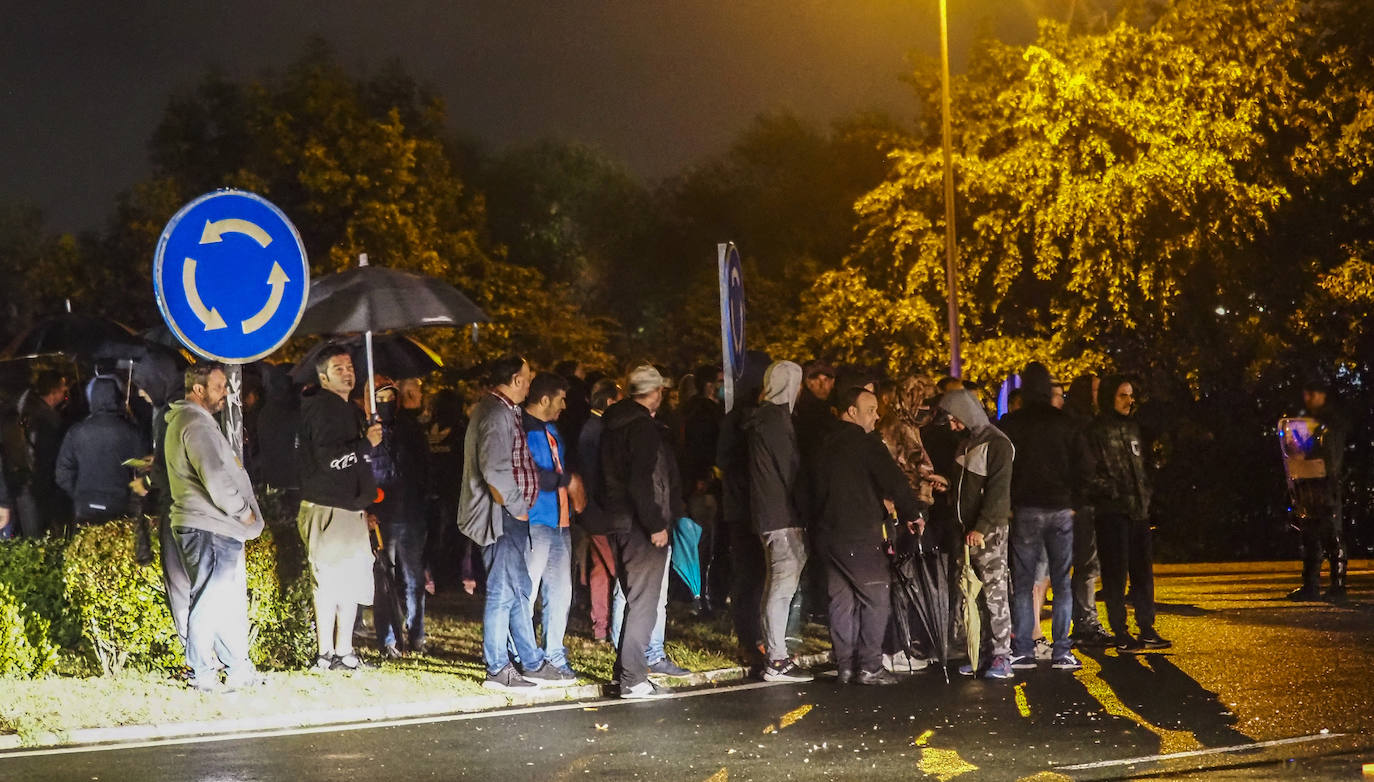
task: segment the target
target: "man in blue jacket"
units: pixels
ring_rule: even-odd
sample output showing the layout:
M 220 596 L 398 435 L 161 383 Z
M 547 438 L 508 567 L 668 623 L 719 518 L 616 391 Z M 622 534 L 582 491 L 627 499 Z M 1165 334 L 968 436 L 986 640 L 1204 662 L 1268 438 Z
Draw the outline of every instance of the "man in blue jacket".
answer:
M 522 422 L 530 453 L 538 474 L 539 493 L 529 513 L 530 549 L 526 557 L 531 583 L 529 605 L 532 614 L 535 594 L 541 598 L 544 658 L 557 669 L 560 680 L 573 681 L 577 676 L 569 665 L 563 640 L 572 599 L 569 485 L 573 474 L 566 468 L 566 447 L 555 422 L 566 407 L 567 379 L 555 373 L 542 372 L 532 380 L 522 416 Z

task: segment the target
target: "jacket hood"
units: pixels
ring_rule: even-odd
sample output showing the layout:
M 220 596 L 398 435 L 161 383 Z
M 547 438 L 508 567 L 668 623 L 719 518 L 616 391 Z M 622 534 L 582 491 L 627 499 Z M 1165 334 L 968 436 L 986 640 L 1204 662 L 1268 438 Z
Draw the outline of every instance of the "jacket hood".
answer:
M 1049 371 L 1042 363 L 1033 361 L 1026 366 L 1021 375 L 1022 383 L 1022 394 L 1025 401 L 1030 402 L 1049 404 L 1051 399 L 1052 391 L 1051 385 L 1052 381 Z
M 1114 402 L 1116 394 L 1121 385 L 1129 383 L 1129 379 L 1120 375 L 1113 375 L 1105 378 L 1101 381 L 1098 392 L 1098 407 L 1100 415 L 1118 419 L 1126 418 L 1115 411 Z
M 652 420 L 652 416 L 647 409 L 632 398 L 627 398 L 609 407 L 602 416 L 603 427 L 608 430 L 614 430 L 622 428 L 643 419 L 648 419 Z
M 208 414 L 208 412 L 194 403 L 184 399 L 174 401 L 170 404 L 164 414 L 164 419 L 170 426 L 178 419 L 188 415 L 193 415 L 201 413 Z
M 802 367 L 791 361 L 777 361 L 768 366 L 764 376 L 761 401 L 776 405 L 785 405 L 789 413 L 793 412 L 802 382 Z
M 123 406 L 123 401 L 118 381 L 114 378 L 109 376 L 96 376 L 87 385 L 86 394 L 91 414 L 119 412 Z
M 938 403 L 938 407 L 957 419 L 971 432 L 975 432 L 990 425 L 987 415 L 982 406 L 970 391 L 963 389 L 956 389 L 943 393 Z

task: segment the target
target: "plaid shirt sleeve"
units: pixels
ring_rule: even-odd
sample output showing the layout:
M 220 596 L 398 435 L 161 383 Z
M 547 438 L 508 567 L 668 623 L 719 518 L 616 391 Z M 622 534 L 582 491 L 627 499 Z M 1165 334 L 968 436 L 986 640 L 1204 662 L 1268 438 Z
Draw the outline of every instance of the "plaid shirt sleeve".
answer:
M 527 506 L 532 507 L 536 502 L 539 491 L 538 472 L 531 455 L 525 435 L 522 429 L 519 408 L 513 406 L 511 410 L 512 434 L 512 468 L 515 480 L 523 495 Z

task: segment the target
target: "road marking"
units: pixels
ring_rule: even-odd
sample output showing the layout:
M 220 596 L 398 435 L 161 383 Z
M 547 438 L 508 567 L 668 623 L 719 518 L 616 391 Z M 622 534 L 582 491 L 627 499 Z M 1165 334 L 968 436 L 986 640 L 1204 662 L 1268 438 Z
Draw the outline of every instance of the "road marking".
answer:
M 1262 748 L 1312 742 L 1343 737 L 1347 734 L 1333 733 L 1335 734 L 1319 734 L 1245 744 L 1147 756 L 1057 767 L 1059 770 L 1068 771 L 1087 770 L 1170 760 L 1184 758 L 1239 752 Z
M 218 735 L 185 736 L 91 745 L 45 748 L 0 752 L 0 762 L 10 758 L 86 753 L 192 744 L 307 735 L 487 719 L 574 710 L 588 709 L 587 701 L 581 701 L 452 714 L 293 728 L 266 729 Z M 753 682 L 735 686 L 680 692 L 655 700 L 664 701 L 783 686 L 788 686 L 787 682 Z M 597 709 L 619 706 L 642 705 L 653 701 L 609 699 L 595 702 Z
M 916 738 L 915 742 L 915 746 L 920 747 L 925 747 L 928 743 L 929 739 L 933 736 L 934 732 L 933 729 L 927 729 Z
M 956 750 L 925 747 L 922 751 L 922 756 L 918 764 L 919 770 L 926 775 L 935 777 L 941 782 L 945 782 L 956 777 L 978 770 L 977 766 L 970 763 L 963 759 Z
M 1032 715 L 1025 689 L 1027 684 L 1023 682 L 1016 685 L 1014 689 L 1015 702 L 1020 716 L 1024 718 L 1028 718 Z

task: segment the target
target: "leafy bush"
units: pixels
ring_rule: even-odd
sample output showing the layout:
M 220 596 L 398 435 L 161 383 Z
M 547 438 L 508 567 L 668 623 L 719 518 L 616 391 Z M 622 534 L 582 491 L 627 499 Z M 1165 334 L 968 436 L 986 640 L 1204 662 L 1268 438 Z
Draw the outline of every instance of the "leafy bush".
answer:
M 64 595 L 63 570 L 64 541 L 43 539 L 39 540 L 12 540 L 0 545 L 0 584 L 8 587 L 16 602 L 25 605 L 28 610 L 42 617 L 50 626 L 49 641 L 59 647 L 74 647 L 80 641 L 80 633 Z
M 50 639 L 51 624 L 42 616 L 17 599 L 13 591 L 5 583 L 0 583 L 0 677 L 36 677 L 45 675 L 53 669 L 57 661 L 57 648 Z
M 303 576 L 301 545 L 296 530 L 268 525 L 259 538 L 248 542 L 246 549 L 247 576 L 249 590 L 250 654 L 255 666 L 276 669 L 299 669 L 313 662 L 317 651 L 312 619 L 311 589 Z

